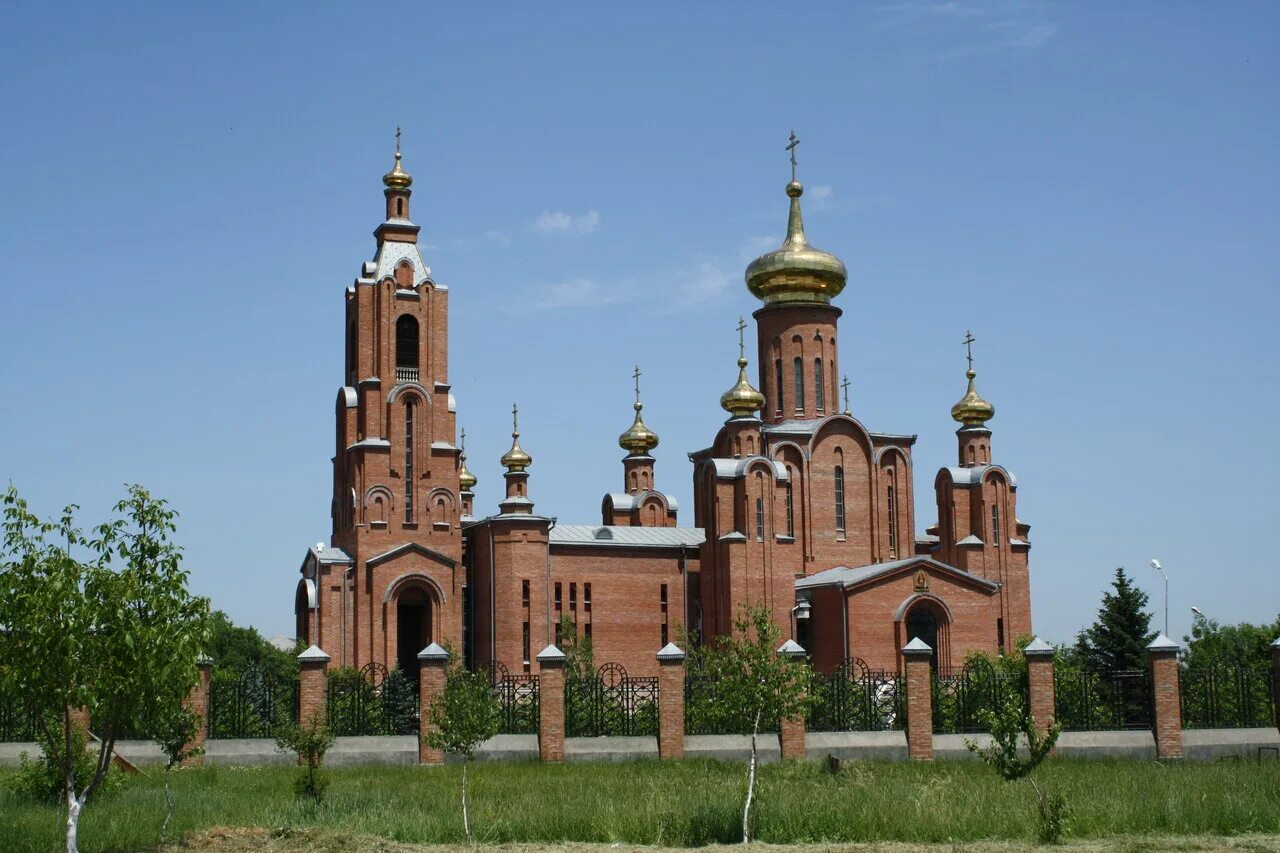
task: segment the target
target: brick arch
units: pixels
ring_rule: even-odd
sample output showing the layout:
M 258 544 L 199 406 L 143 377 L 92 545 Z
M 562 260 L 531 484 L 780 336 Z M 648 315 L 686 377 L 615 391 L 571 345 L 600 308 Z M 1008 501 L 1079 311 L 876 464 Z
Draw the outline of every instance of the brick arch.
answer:
M 929 593 L 915 593 L 903 601 L 895 613 L 895 627 L 899 641 L 896 645 L 900 648 L 911 640 L 909 625 L 912 616 L 922 609 L 927 609 L 933 617 L 936 628 L 936 642 L 930 644 L 933 650 L 933 658 L 940 670 L 949 667 L 951 658 L 951 627 L 954 621 L 950 608 L 942 599 Z

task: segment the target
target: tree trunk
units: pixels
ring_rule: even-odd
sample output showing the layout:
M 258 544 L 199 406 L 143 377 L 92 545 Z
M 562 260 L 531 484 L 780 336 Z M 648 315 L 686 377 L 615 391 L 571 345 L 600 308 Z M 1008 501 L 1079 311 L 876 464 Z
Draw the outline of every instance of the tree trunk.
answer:
M 749 818 L 754 792 L 757 758 L 757 739 L 760 714 L 758 710 L 753 723 L 753 729 L 751 739 L 751 751 L 749 765 L 748 788 L 744 807 L 742 823 L 743 835 L 743 844 L 751 842 Z
M 66 847 L 67 853 L 78 853 L 78 843 L 77 836 L 79 819 L 83 802 L 83 798 L 78 798 L 72 793 L 68 793 L 68 800 L 67 830 L 66 839 Z
M 165 840 L 167 833 L 167 829 L 170 824 L 173 812 L 173 804 L 170 786 L 170 770 L 166 767 L 164 778 L 166 809 L 166 813 L 160 835 L 161 841 Z
M 464 758 L 462 773 L 462 811 L 464 826 L 464 830 L 469 844 L 472 840 L 472 836 L 470 828 L 467 804 L 467 767 L 469 760 Z

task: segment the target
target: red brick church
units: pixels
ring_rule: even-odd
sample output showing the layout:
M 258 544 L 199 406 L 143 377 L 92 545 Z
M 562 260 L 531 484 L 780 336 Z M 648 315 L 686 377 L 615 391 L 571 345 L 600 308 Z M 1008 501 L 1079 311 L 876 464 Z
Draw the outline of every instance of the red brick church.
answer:
M 899 670 L 901 646 L 919 636 L 935 650 L 935 666 L 956 667 L 971 650 L 995 652 L 1031 633 L 1027 525 L 1016 516 L 1016 479 L 994 459 L 989 422 L 995 409 L 976 392 L 971 357 L 966 392 L 950 413 L 957 422 L 957 462 L 934 477 L 938 519 L 917 536 L 912 452 L 915 436 L 870 431 L 840 400 L 837 297 L 846 286 L 847 270 L 839 259 L 808 244 L 801 212 L 802 185 L 793 178 L 786 188 L 790 209 L 783 244 L 746 267 L 746 287 L 761 304 L 755 312 L 757 387 L 751 384 L 742 345 L 736 381 L 719 401 L 729 416 L 706 448 L 691 452 L 694 499 L 692 526 L 678 526 L 676 500 L 656 487 L 654 451 L 660 439 L 643 421 L 638 383 L 633 424 L 618 439 L 623 450 L 621 490 L 604 494 L 599 524 L 561 524 L 535 510 L 531 455 L 519 443 L 518 413 L 513 411 L 512 447 L 503 455 L 505 495 L 491 514 L 474 508 L 475 478 L 467 469 L 448 372 L 448 289 L 435 281 L 417 246 L 420 227 L 410 219 L 411 179 L 397 146 L 394 168 L 384 176 L 385 220 L 374 230 L 377 251 L 345 293 L 346 378 L 337 395 L 331 541 L 308 549 L 295 596 L 298 637 L 327 651 L 336 667 L 377 662 L 416 674 L 418 652 L 431 642 L 450 643 L 475 667 L 498 661 L 514 672 L 538 670 L 537 651 L 557 640 L 562 616 L 594 644 L 596 660 L 622 663 L 634 675 L 656 670 L 656 650 L 686 634 L 702 642 L 727 632 L 741 604 L 765 605 L 785 634 L 805 646 L 820 671 L 853 656 L 875 669 Z

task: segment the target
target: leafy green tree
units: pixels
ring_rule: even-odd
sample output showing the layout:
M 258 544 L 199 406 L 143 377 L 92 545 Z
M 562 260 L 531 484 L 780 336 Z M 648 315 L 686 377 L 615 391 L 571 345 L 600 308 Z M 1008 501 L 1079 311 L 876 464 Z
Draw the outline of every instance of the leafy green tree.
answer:
M 311 797 L 317 807 L 321 804 L 329 783 L 328 777 L 321 768 L 325 755 L 334 742 L 334 735 L 326 723 L 319 709 L 312 713 L 311 718 L 285 727 L 276 738 L 277 748 L 282 751 L 295 753 L 303 766 L 295 782 L 295 794 L 300 797 Z
M 1183 640 L 1186 651 L 1184 662 L 1188 668 L 1208 668 L 1219 665 L 1262 667 L 1270 662 L 1270 645 L 1280 634 L 1280 615 L 1270 624 L 1258 625 L 1243 623 L 1235 625 L 1222 625 L 1216 620 L 1196 614 L 1189 637 L 1184 635 Z
M 432 727 L 425 738 L 427 745 L 434 749 L 463 756 L 461 784 L 461 805 L 464 828 L 468 841 L 472 840 L 467 794 L 467 772 L 476 750 L 484 742 L 498 733 L 501 720 L 501 708 L 492 690 L 486 673 L 482 671 L 470 671 L 455 663 L 447 671 L 445 689 L 441 695 L 434 697 L 428 711 L 428 718 Z
M 715 682 L 715 691 L 711 700 L 725 717 L 745 713 L 751 721 L 751 747 L 746 794 L 742 816 L 743 843 L 751 842 L 751 809 L 755 794 L 758 759 L 758 736 L 762 722 L 801 716 L 807 707 L 812 671 L 806 662 L 777 654 L 781 633 L 767 608 L 744 605 L 735 619 L 732 635 L 719 638 L 704 650 L 704 670 Z
M 1122 567 L 1116 569 L 1112 584 L 1113 590 L 1105 593 L 1097 619 L 1093 625 L 1078 635 L 1076 645 L 1077 654 L 1091 670 L 1112 671 L 1139 669 L 1145 665 L 1147 645 L 1156 637 L 1156 632 L 1150 630 L 1151 613 L 1144 610 L 1148 603 L 1148 595 L 1136 587 Z
M 161 840 L 164 841 L 173 813 L 173 802 L 170 781 L 171 771 L 188 758 L 203 754 L 203 748 L 189 746 L 195 738 L 201 721 L 199 715 L 186 706 L 164 709 L 165 713 L 152 715 L 146 726 L 165 755 L 166 760 L 164 775 L 166 813 L 161 830 Z
M 562 615 L 557 625 L 559 638 L 557 645 L 565 655 L 564 670 L 566 679 L 585 679 L 594 678 L 596 673 L 592 640 L 589 636 L 579 637 L 577 625 L 570 615 Z
M 181 550 L 171 541 L 176 513 L 135 484 L 115 507 L 115 517 L 86 536 L 75 524 L 76 506 L 68 506 L 56 522 L 40 520 L 11 486 L 4 496 L 4 548 L 0 582 L 0 659 L 10 663 L 10 677 L 40 724 L 47 743 L 58 737 L 66 747 L 59 752 L 67 808 L 66 843 L 69 853 L 76 851 L 78 826 L 84 805 L 107 776 L 118 735 L 141 721 L 181 706 L 198 679 L 197 659 L 207 638 L 208 602 L 187 591 L 187 573 L 180 568 Z M 77 780 L 74 709 L 87 709 L 98 739 L 93 773 L 89 781 Z
M 1025 704 L 1018 696 L 1007 694 L 1002 696 L 995 709 L 982 711 L 982 717 L 992 736 L 992 745 L 982 748 L 974 740 L 966 738 L 965 746 L 991 767 L 1006 781 L 1011 782 L 1024 777 L 1030 782 L 1037 797 L 1038 839 L 1045 843 L 1055 843 L 1060 840 L 1064 826 L 1065 802 L 1061 796 L 1045 794 L 1030 775 L 1051 752 L 1062 729 L 1057 723 L 1042 733 L 1038 730 L 1030 713 L 1024 710 Z M 1025 757 L 1019 753 L 1019 740 L 1025 740 L 1027 750 Z
M 216 662 L 219 670 L 239 673 L 249 669 L 259 669 L 274 680 L 285 681 L 295 679 L 298 675 L 297 650 L 292 653 L 277 648 L 265 639 L 255 628 L 235 625 L 225 613 L 219 610 L 212 613 L 210 621 L 210 635 L 206 654 Z

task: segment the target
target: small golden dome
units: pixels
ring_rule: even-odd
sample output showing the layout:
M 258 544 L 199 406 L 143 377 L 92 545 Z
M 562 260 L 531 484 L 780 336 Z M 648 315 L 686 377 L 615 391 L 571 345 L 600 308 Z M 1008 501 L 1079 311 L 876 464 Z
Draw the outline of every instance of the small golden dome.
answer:
M 750 383 L 747 377 L 746 369 L 748 362 L 744 357 L 738 358 L 739 376 L 735 385 L 721 396 L 720 405 L 734 417 L 752 417 L 764 406 L 765 400 L 764 395 L 755 389 Z
M 751 293 L 766 303 L 789 302 L 810 302 L 827 303 L 844 289 L 847 279 L 847 268 L 837 257 L 809 245 L 805 234 L 800 204 L 804 186 L 794 179 L 786 187 L 786 193 L 791 198 L 787 236 L 780 248 L 760 256 L 747 267 L 745 274 L 746 284 Z
M 634 403 L 635 417 L 632 426 L 619 436 L 618 442 L 621 447 L 632 455 L 645 455 L 659 444 L 659 438 L 642 420 L 641 411 L 644 406 L 638 401 Z
M 500 462 L 511 473 L 523 472 L 533 461 L 531 455 L 520 447 L 518 440 L 520 434 L 518 430 L 518 407 L 513 404 L 513 430 L 512 434 L 513 442 L 512 447 L 501 457 Z
M 383 178 L 383 182 L 388 188 L 396 190 L 406 190 L 411 186 L 413 181 L 412 176 L 402 168 L 401 161 L 402 156 L 397 144 L 397 150 L 395 154 L 395 163 L 392 170 L 385 174 Z
M 967 394 L 951 408 L 951 415 L 953 419 L 969 427 L 979 427 L 984 426 L 986 421 L 994 417 L 995 407 L 980 396 L 976 390 L 975 383 L 976 372 L 970 368 L 966 373 L 968 380 Z
M 464 452 L 460 457 L 459 479 L 461 491 L 466 492 L 473 491 L 478 481 L 476 477 L 469 471 L 466 465 L 466 456 Z

